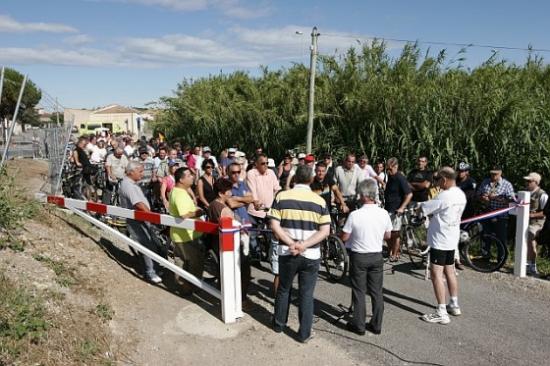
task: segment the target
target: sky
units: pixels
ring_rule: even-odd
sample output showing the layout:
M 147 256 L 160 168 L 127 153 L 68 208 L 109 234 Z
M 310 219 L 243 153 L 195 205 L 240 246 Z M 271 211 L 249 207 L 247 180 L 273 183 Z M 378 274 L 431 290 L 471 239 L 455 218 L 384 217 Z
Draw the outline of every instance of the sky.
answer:
M 182 80 L 242 70 L 257 76 L 261 65 L 276 69 L 298 63 L 309 64 L 310 34 L 313 26 L 318 26 L 319 35 L 319 53 L 326 55 L 340 54 L 362 42 L 369 42 L 375 37 L 380 38 L 418 41 L 422 49 L 435 54 L 444 47 L 451 61 L 462 47 L 451 45 L 455 43 L 542 49 L 539 54 L 547 59 L 550 53 L 549 20 L 550 2 L 535 0 L 525 2 L 504 0 L 464 1 L 400 0 L 377 1 L 359 0 L 355 1 L 219 0 L 0 0 L 0 65 L 14 68 L 25 74 L 44 92 L 43 107 L 50 108 L 56 99 L 66 108 L 92 108 L 115 103 L 130 106 L 141 107 L 164 96 L 170 96 Z M 468 47 L 464 67 L 475 68 L 493 53 L 492 47 Z M 528 51 L 498 49 L 499 58 L 521 65 L 527 57 Z M 404 42 L 388 40 L 391 56 L 398 56 Z M 442 42 L 446 45 L 432 44 L 426 42 Z

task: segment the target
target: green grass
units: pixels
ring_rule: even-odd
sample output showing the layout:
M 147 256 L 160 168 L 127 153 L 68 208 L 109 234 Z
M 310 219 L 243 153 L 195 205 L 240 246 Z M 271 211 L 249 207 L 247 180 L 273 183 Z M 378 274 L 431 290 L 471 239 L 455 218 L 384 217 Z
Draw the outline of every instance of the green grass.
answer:
M 76 283 L 76 279 L 74 273 L 74 268 L 67 266 L 67 264 L 61 261 L 58 261 L 46 256 L 38 254 L 33 255 L 33 257 L 36 260 L 43 263 L 55 273 L 56 277 L 56 281 L 60 286 L 65 287 L 70 287 Z
M 18 356 L 24 349 L 25 344 L 29 343 L 38 343 L 44 335 L 48 328 L 49 324 L 45 316 L 45 310 L 42 304 L 43 299 L 30 293 L 26 290 L 17 286 L 0 273 L 0 364 L 8 364 Z
M 114 315 L 114 312 L 108 304 L 105 304 L 101 303 L 96 306 L 95 310 L 95 314 L 104 321 L 111 321 Z

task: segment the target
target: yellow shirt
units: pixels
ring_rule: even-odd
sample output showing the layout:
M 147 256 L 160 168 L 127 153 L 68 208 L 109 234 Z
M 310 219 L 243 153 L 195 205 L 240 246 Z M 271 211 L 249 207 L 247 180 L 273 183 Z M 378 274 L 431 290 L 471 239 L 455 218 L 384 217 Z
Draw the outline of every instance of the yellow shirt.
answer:
M 169 202 L 169 214 L 175 217 L 180 217 L 188 213 L 196 211 L 195 203 L 185 189 L 175 187 L 171 192 Z M 170 236 L 172 241 L 178 243 L 183 243 L 191 241 L 201 236 L 200 232 L 188 229 L 174 227 L 170 227 Z

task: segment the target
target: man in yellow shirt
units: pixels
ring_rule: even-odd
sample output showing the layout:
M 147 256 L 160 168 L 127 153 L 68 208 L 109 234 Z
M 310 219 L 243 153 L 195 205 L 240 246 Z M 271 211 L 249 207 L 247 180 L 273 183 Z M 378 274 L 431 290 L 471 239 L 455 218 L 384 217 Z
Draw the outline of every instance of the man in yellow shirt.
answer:
M 193 230 L 171 227 L 170 232 L 171 239 L 174 244 L 174 253 L 183 260 L 183 269 L 200 279 L 202 278 L 204 263 L 204 247 L 200 239 L 201 233 Z M 192 185 L 194 181 L 194 176 L 189 168 L 184 167 L 177 169 L 174 175 L 176 185 L 170 194 L 169 207 L 168 211 L 172 216 L 184 219 L 191 219 L 199 217 L 202 213 L 201 209 L 197 208 L 193 200 L 187 191 Z M 185 295 L 190 295 L 193 290 L 191 284 L 185 281 L 183 285 Z

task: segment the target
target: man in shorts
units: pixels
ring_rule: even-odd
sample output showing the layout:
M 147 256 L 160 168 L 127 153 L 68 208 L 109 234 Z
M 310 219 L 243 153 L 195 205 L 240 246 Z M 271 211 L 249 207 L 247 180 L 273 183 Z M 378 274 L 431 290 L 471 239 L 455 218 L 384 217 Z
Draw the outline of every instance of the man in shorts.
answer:
M 536 266 L 537 250 L 537 245 L 538 235 L 544 226 L 545 220 L 544 212 L 543 212 L 548 200 L 548 194 L 540 187 L 541 175 L 535 172 L 531 172 L 530 174 L 524 177 L 527 185 L 527 189 L 531 194 L 528 233 L 528 240 L 527 247 L 528 251 L 527 258 L 527 275 L 538 275 L 537 264 Z
M 460 315 L 461 311 L 458 302 L 458 286 L 454 264 L 454 254 L 459 242 L 461 217 L 466 205 L 466 197 L 462 190 L 456 186 L 456 172 L 451 167 L 442 167 L 437 174 L 437 183 L 442 190 L 434 199 L 421 203 L 419 208 L 426 215 L 431 216 L 427 234 L 427 243 L 430 248 L 430 273 L 437 303 L 437 307 L 435 313 L 422 315 L 422 320 L 432 323 L 450 324 L 449 314 L 456 316 Z M 450 302 L 446 304 L 446 286 L 450 295 Z
M 409 203 L 413 195 L 409 185 L 404 175 L 399 170 L 399 166 L 397 158 L 393 157 L 387 160 L 386 167 L 388 177 L 384 193 L 385 209 L 389 212 L 392 222 L 393 228 L 391 237 L 388 241 L 389 255 L 390 262 L 395 262 L 399 260 L 400 252 L 400 233 L 402 220 L 401 216 Z

